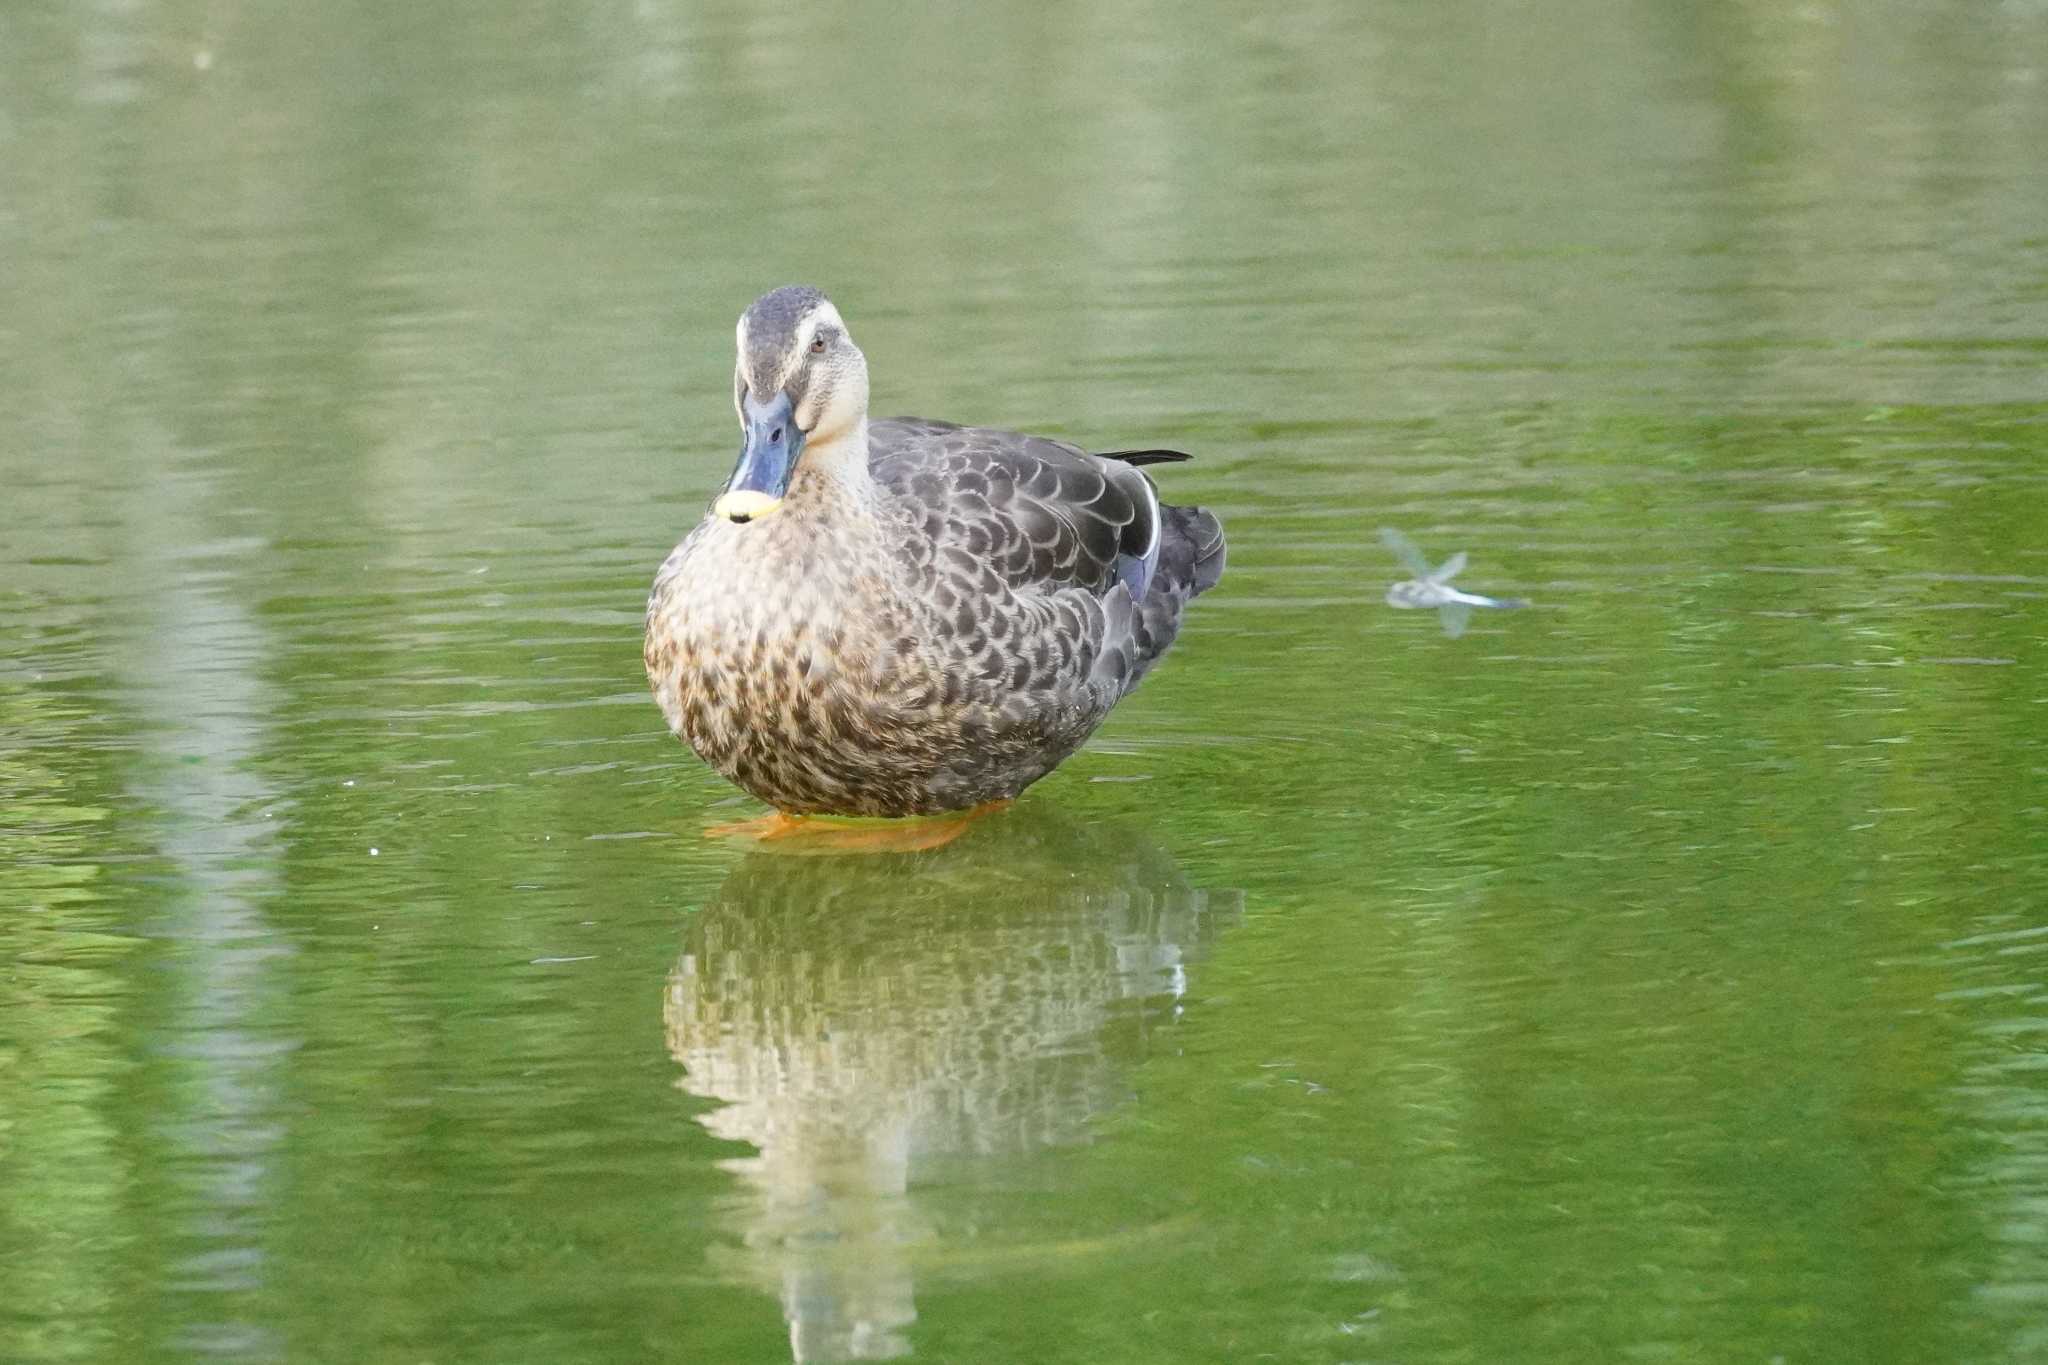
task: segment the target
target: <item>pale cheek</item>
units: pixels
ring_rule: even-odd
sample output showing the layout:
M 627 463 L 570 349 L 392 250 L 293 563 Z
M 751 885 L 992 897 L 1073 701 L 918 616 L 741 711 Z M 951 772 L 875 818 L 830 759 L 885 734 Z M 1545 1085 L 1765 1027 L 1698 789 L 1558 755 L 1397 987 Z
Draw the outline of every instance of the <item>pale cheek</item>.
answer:
M 806 430 L 816 430 L 831 412 L 836 385 L 834 378 L 822 375 L 815 378 L 798 414 L 799 425 Z

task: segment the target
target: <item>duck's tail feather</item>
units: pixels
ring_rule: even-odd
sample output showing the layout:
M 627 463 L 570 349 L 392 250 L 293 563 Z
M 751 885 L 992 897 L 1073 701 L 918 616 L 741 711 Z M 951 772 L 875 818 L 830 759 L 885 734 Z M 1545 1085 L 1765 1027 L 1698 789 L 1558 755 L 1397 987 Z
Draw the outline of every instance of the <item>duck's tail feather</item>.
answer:
M 1227 553 L 1224 534 L 1219 520 L 1204 507 L 1164 506 L 1162 510 L 1165 517 L 1168 543 L 1185 546 L 1185 571 L 1188 597 L 1196 596 L 1215 586 L 1223 574 Z
M 1191 460 L 1192 456 L 1185 452 L 1160 448 L 1095 452 L 1102 458 L 1117 460 L 1135 466 L 1142 466 L 1151 464 L 1185 462 Z
M 1226 551 L 1222 527 L 1214 515 L 1202 508 L 1161 505 L 1162 529 L 1157 566 L 1144 597 L 1138 602 L 1129 627 L 1132 635 L 1132 665 L 1123 690 L 1134 688 L 1167 649 L 1178 631 L 1186 601 L 1215 585 L 1223 573 Z

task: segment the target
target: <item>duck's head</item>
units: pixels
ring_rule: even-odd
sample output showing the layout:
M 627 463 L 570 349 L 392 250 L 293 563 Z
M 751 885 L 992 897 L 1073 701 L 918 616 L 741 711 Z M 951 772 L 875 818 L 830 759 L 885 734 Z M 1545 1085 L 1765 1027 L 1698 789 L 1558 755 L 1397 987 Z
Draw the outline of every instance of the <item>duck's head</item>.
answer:
M 866 363 L 834 305 L 818 289 L 786 285 L 758 298 L 738 320 L 735 402 L 743 432 L 743 450 L 724 494 L 714 503 L 713 514 L 739 524 L 759 519 L 778 509 L 807 447 L 820 450 L 859 430 L 865 418 L 869 389 Z

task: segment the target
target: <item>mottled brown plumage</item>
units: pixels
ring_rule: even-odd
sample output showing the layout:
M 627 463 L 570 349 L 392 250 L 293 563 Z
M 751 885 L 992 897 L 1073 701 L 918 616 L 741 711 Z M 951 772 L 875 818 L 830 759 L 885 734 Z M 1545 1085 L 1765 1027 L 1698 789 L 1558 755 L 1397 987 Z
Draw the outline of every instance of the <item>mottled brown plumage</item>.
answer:
M 1149 478 L 1133 465 L 1042 437 L 909 418 L 866 421 L 866 365 L 830 304 L 812 290 L 768 294 L 742 320 L 736 381 L 745 423 L 749 395 L 761 411 L 763 384 L 780 383 L 801 450 L 780 499 L 743 519 L 713 510 L 660 567 L 648 605 L 645 662 L 654 693 L 672 727 L 711 767 L 783 812 L 895 816 L 961 809 L 1015 795 L 1075 750 L 1172 643 L 1186 600 L 1216 583 L 1225 561 L 1221 526 L 1205 510 L 1160 505 Z M 764 356 L 769 337 L 787 353 Z

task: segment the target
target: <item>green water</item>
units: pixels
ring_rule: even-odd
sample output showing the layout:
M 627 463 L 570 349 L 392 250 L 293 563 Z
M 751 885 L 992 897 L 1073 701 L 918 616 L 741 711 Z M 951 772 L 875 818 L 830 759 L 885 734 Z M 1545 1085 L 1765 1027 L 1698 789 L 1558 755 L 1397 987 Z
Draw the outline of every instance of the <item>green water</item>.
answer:
M 1189 6 L 1114 1 L 929 12 L 856 5 L 48 3 L 0 9 L 0 1358 L 11 1361 L 1427 1362 L 2048 1360 L 2048 9 L 2006 3 Z M 1161 484 L 1225 518 L 1232 563 L 1166 662 L 1080 756 L 951 847 L 910 857 L 779 859 L 700 836 L 753 810 L 668 737 L 639 676 L 640 607 L 651 572 L 727 472 L 732 319 L 761 289 L 794 279 L 830 289 L 872 362 L 877 408 L 1196 452 Z M 1447 640 L 1429 615 L 1388 610 L 1380 524 L 1473 559 L 1462 585 L 1536 600 Z

